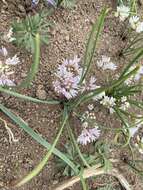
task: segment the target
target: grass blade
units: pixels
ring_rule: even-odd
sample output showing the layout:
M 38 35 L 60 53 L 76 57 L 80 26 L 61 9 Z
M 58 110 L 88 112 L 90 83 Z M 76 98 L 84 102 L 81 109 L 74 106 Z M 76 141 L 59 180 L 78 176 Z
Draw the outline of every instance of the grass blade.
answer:
M 128 102 L 133 105 L 143 110 L 143 102 L 138 101 L 130 99 L 129 98 Z
M 34 61 L 28 74 L 26 78 L 18 87 L 28 87 L 30 85 L 38 71 L 40 60 L 40 35 L 38 34 L 36 34 L 35 39 L 35 48 L 34 57 Z
M 72 109 L 76 108 L 81 104 L 86 102 L 90 100 L 96 95 L 97 95 L 102 92 L 108 90 L 108 87 L 102 87 L 104 88 L 100 88 L 96 89 L 93 91 L 86 94 L 81 95 L 81 96 L 72 103 L 70 105 Z
M 0 106 L 1 111 L 2 111 L 13 121 L 28 134 L 37 142 L 44 147 L 49 150 L 50 149 L 52 145 L 46 141 L 43 137 L 36 133 L 33 129 L 29 127 L 27 123 L 23 121 L 20 117 L 17 116 L 4 106 L 1 103 Z M 76 174 L 80 173 L 79 172 L 79 171 L 76 167 L 74 163 L 68 158 L 60 151 L 58 149 L 54 148 L 53 150 L 53 154 L 54 154 L 61 159 L 71 167 Z
M 74 108 L 75 108 L 82 103 L 84 103 L 92 99 L 94 96 L 99 94 L 100 93 L 104 91 L 109 91 L 114 89 L 112 88 L 118 87 L 126 81 L 129 77 L 133 75 L 137 72 L 139 68 L 137 66 L 136 68 L 121 78 L 120 78 L 117 80 L 113 81 L 113 83 L 109 86 L 105 87 L 101 87 L 97 89 L 96 89 L 93 91 L 86 94 L 81 95 L 71 106 Z
M 117 115 L 120 119 L 124 126 L 128 129 L 129 127 L 121 113 L 119 109 L 117 107 L 115 108 L 114 109 Z
M 16 187 L 19 187 L 25 184 L 30 181 L 30 180 L 36 176 L 37 176 L 47 163 L 49 159 L 52 154 L 55 147 L 58 142 L 61 135 L 63 131 L 64 127 L 66 124 L 68 117 L 67 109 L 65 108 L 63 115 L 63 121 L 60 129 L 58 134 L 55 139 L 51 147 L 44 158 L 43 159 L 35 168 L 33 171 L 32 171 L 26 176 L 17 184 L 16 183 Z
M 91 66 L 93 56 L 94 56 L 95 49 L 97 45 L 98 40 L 101 32 L 102 32 L 104 24 L 104 21 L 106 16 L 108 12 L 108 9 L 103 9 L 97 23 L 94 24 L 88 40 L 84 59 L 84 64 L 83 71 L 80 82 L 81 83 L 83 82 Z
M 52 104 L 59 104 L 60 102 L 56 100 L 44 100 L 46 101 L 42 100 L 39 100 L 39 99 L 24 95 L 18 93 L 7 89 L 5 89 L 1 87 L 0 88 L 0 92 L 2 92 L 15 97 L 25 100 L 30 101 L 37 103 Z
M 140 51 L 139 52 L 131 62 L 126 66 L 119 79 L 120 79 L 129 71 L 130 67 L 136 63 L 139 59 L 139 57 L 140 59 L 143 54 L 143 49 Z

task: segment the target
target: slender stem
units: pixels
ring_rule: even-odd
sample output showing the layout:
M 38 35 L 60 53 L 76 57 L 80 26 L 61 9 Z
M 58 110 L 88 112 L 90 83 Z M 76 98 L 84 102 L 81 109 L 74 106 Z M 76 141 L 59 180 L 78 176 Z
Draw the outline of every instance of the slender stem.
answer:
M 34 57 L 34 61 L 26 78 L 23 82 L 22 80 L 22 83 L 18 86 L 19 88 L 24 87 L 28 87 L 31 83 L 35 77 L 38 71 L 40 60 L 40 35 L 37 33 L 35 37 L 35 46 Z
M 80 179 L 83 189 L 84 190 L 88 190 L 89 189 L 87 185 L 86 186 L 86 182 L 83 176 L 83 171 L 85 170 L 82 169 L 79 175 Z
M 70 136 L 72 140 L 76 150 L 78 153 L 80 158 L 85 166 L 89 168 L 90 166 L 84 158 L 77 143 L 75 139 L 74 135 L 70 126 L 68 122 L 67 128 L 69 132 Z

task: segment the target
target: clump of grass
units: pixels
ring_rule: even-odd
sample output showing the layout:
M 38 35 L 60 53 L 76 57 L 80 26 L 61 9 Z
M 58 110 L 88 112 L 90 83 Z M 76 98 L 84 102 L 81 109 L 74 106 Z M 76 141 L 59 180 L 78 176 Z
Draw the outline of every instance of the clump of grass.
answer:
M 44 11 L 40 12 L 42 13 L 36 13 L 35 15 L 31 16 L 29 15 L 23 20 L 13 22 L 12 26 L 13 38 L 14 38 L 13 43 L 15 43 L 17 46 L 25 48 L 29 51 L 33 53 L 34 52 L 36 35 L 39 34 L 40 36 L 40 40 L 41 44 L 46 44 L 46 46 L 49 42 L 49 34 L 48 34 L 50 26 L 52 25 L 50 21 L 48 22 L 47 23 L 46 18 L 48 14 Z

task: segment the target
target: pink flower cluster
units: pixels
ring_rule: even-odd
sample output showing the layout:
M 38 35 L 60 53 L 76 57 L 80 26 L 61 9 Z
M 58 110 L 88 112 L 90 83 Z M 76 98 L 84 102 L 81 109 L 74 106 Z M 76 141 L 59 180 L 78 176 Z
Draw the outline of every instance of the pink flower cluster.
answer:
M 96 89 L 99 86 L 96 86 L 95 81 L 97 80 L 93 77 L 92 76 L 89 82 L 90 83 L 84 82 L 84 83 L 81 87 L 80 83 L 79 85 L 82 74 L 82 72 L 83 70 L 79 64 L 80 62 L 80 57 L 79 59 L 76 55 L 73 60 L 64 60 L 63 64 L 58 66 L 58 69 L 55 75 L 56 75 L 56 79 L 53 83 L 54 89 L 56 93 L 60 95 L 69 99 L 73 98 L 77 96 L 79 92 L 83 92 L 83 91 L 87 90 L 87 91 Z
M 82 131 L 81 135 L 78 137 L 77 142 L 81 144 L 82 145 L 87 145 L 89 143 L 93 142 L 97 139 L 99 138 L 100 134 L 100 129 L 99 131 L 98 127 L 93 127 L 95 128 L 84 128 Z
M 4 47 L 3 46 L 0 50 L 0 85 L 3 86 L 13 86 L 16 84 L 8 77 L 14 73 L 11 69 L 11 66 L 18 64 L 20 62 L 18 57 L 16 56 L 18 55 L 13 56 L 12 58 L 8 57 L 8 53 L 6 48 Z
M 61 65 L 59 65 L 58 70 L 56 74 L 56 78 L 57 78 L 53 83 L 54 88 L 57 93 L 62 95 L 68 99 L 72 98 L 73 97 L 77 96 L 79 88 L 78 83 L 79 85 L 81 73 L 82 71 L 80 67 L 79 66 L 80 59 L 75 56 L 73 60 L 64 60 L 63 64 Z

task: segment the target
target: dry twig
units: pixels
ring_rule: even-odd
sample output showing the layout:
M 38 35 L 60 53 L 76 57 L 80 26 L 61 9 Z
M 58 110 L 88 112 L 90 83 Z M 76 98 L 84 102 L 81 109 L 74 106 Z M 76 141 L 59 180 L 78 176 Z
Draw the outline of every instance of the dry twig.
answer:
M 109 171 L 105 171 L 103 167 L 98 167 L 97 169 L 97 166 L 94 166 L 90 168 L 84 170 L 83 174 L 83 178 L 86 179 L 91 177 L 105 174 L 113 176 L 118 179 L 121 185 L 127 190 L 132 190 L 131 187 L 127 181 L 124 177 L 124 176 L 119 173 L 117 169 L 113 168 L 113 169 Z M 76 183 L 80 181 L 80 177 L 79 176 L 75 176 L 77 177 L 74 177 L 62 183 L 58 186 L 52 189 L 57 190 L 63 190 L 72 186 Z

